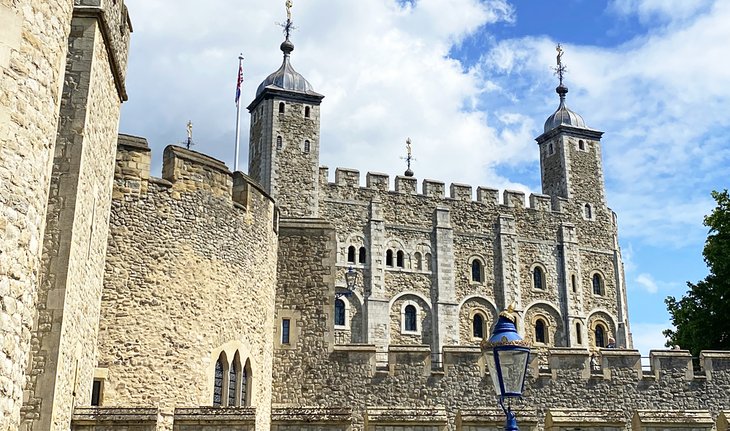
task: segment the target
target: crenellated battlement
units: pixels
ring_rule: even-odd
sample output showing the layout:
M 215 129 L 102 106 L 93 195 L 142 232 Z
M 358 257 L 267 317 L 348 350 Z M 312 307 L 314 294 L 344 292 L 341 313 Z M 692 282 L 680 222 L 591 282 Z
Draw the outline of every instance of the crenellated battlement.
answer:
M 122 134 L 118 138 L 117 156 L 116 158 L 114 199 L 137 198 L 147 195 L 150 189 L 150 183 L 163 190 L 169 190 L 174 198 L 178 198 L 184 193 L 199 191 L 205 191 L 219 197 L 229 196 L 232 201 L 245 209 L 249 208 L 253 198 L 265 199 L 273 203 L 272 198 L 248 176 L 240 172 L 231 173 L 223 162 L 200 153 L 177 146 L 166 146 L 163 156 L 162 178 L 155 178 L 150 175 L 151 161 L 151 151 L 145 138 Z
M 583 380 L 598 379 L 609 381 L 616 379 L 659 382 L 666 379 L 701 382 L 719 378 L 730 379 L 730 351 L 703 351 L 700 356 L 701 373 L 695 373 L 689 351 L 683 350 L 651 350 L 650 355 L 650 367 L 642 368 L 640 351 L 623 349 L 601 349 L 593 362 L 589 350 L 574 348 L 551 348 L 547 350 L 548 367 L 539 365 L 539 355 L 532 352 L 528 372 L 532 379 L 546 379 L 558 381 L 568 378 Z M 372 345 L 338 345 L 335 349 L 338 355 L 336 359 L 347 363 L 360 370 L 367 369 L 369 374 L 386 373 L 391 376 L 436 376 L 440 375 L 455 376 L 468 372 L 477 373 L 482 377 L 488 374 L 482 349 L 474 346 L 444 346 L 442 353 L 442 367 L 434 367 L 432 350 L 426 345 L 391 345 L 388 351 L 388 363 L 376 366 L 376 347 Z
M 384 173 L 368 172 L 365 177 L 365 187 L 360 187 L 361 179 L 359 170 L 347 168 L 336 168 L 334 182 L 329 182 L 329 168 L 323 165 L 319 170 L 320 185 L 367 191 L 375 191 L 379 193 L 392 193 L 416 196 L 431 199 L 476 203 L 486 205 L 533 210 L 543 212 L 563 212 L 568 199 L 540 194 L 530 194 L 527 200 L 524 192 L 513 190 L 504 190 L 501 194 L 501 200 L 499 190 L 483 186 L 476 187 L 476 198 L 474 198 L 474 187 L 466 184 L 453 183 L 448 186 L 449 195 L 446 195 L 446 183 L 430 179 L 423 179 L 419 188 L 417 178 L 402 176 L 396 176 L 392 188 L 390 182 L 390 176 Z

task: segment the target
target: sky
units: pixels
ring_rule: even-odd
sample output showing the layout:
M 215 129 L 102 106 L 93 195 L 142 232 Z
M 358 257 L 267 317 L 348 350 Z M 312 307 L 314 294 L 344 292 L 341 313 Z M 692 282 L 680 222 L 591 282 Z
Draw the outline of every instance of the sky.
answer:
M 730 2 L 721 0 L 294 0 L 293 66 L 325 97 L 321 109 L 321 164 L 329 167 L 332 176 L 336 167 L 388 173 L 392 179 L 404 171 L 405 139 L 412 138 L 416 178 L 541 193 L 538 149 L 534 140 L 542 131 L 544 121 L 557 107 L 555 64 L 557 42 L 563 45 L 568 107 L 582 115 L 589 127 L 603 131 L 602 148 L 608 204 L 619 216 L 620 240 L 625 264 L 631 327 L 635 346 L 648 356 L 649 350 L 665 348 L 662 330 L 671 326 L 663 299 L 684 294 L 687 281 L 697 282 L 708 274 L 701 255 L 707 231 L 702 218 L 715 207 L 709 192 L 727 188 L 730 171 L 730 58 L 727 43 L 730 39 Z M 185 141 L 187 121 L 193 121 L 195 149 L 233 165 L 236 110 L 234 100 L 239 52 L 244 55 L 245 78 L 242 90 L 243 108 L 253 99 L 257 85 L 281 64 L 282 23 L 286 20 L 284 1 L 265 0 L 126 0 L 134 24 L 127 84 L 130 100 L 123 105 L 120 132 L 147 137 L 153 150 L 153 174 L 159 175 L 163 147 Z M 241 116 L 241 170 L 246 170 L 249 117 L 244 109 Z

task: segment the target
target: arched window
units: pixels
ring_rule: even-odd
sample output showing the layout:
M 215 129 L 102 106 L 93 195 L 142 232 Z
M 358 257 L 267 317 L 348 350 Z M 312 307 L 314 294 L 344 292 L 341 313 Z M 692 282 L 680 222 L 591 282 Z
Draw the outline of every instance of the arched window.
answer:
M 536 266 L 533 270 L 533 288 L 543 290 L 545 285 L 544 284 L 544 276 L 542 268 L 538 266 Z
M 341 299 L 335 299 L 335 326 L 346 326 L 346 311 L 345 302 Z
M 405 267 L 404 266 L 404 252 L 400 250 L 397 252 L 396 259 L 396 265 L 401 268 Z
M 422 257 L 421 253 L 417 252 L 414 253 L 415 269 L 418 270 L 422 270 L 423 268 L 422 261 Z
M 474 338 L 478 338 L 480 339 L 484 337 L 484 317 L 480 313 L 476 313 L 473 318 L 473 329 L 472 333 Z
M 386 253 L 386 266 L 392 267 L 393 265 L 393 251 L 391 250 L 387 250 Z
M 605 347 L 605 331 L 604 327 L 600 324 L 597 324 L 595 330 L 595 343 L 596 347 Z
M 277 150 L 281 150 L 283 147 L 283 140 L 281 136 L 277 136 L 276 142 L 276 146 Z
M 427 272 L 432 270 L 432 256 L 430 253 L 426 253 L 425 256 L 425 260 Z
M 550 156 L 551 155 L 554 153 L 554 148 L 552 143 L 550 143 L 548 148 L 548 152 Z
M 309 153 L 310 151 L 310 142 L 309 140 L 305 140 L 304 145 L 304 151 L 305 153 Z
M 405 331 L 416 332 L 417 330 L 417 311 L 415 306 L 410 304 L 405 307 L 404 314 L 404 327 Z
M 579 140 L 578 145 L 580 150 L 585 151 L 585 144 L 583 140 Z
M 585 204 L 584 209 L 584 214 L 586 219 L 592 219 L 592 209 L 590 204 Z
M 356 248 L 353 246 L 349 246 L 348 251 L 347 263 L 355 263 L 355 258 Z
M 601 276 L 597 273 L 595 274 L 594 274 L 592 278 L 593 292 L 596 295 L 603 295 L 603 282 Z
M 545 323 L 542 319 L 538 319 L 535 324 L 535 342 L 538 343 L 546 343 L 547 338 L 546 333 L 546 327 Z
M 285 112 L 285 104 L 284 102 L 280 102 L 279 104 L 278 111 L 281 115 L 282 114 Z
M 305 108 L 305 112 L 304 114 L 305 118 L 310 118 L 310 107 L 308 106 L 306 107 Z
M 359 251 L 358 262 L 358 263 L 363 264 L 367 263 L 366 262 L 366 251 L 365 247 L 360 247 Z
M 228 406 L 234 406 L 239 405 L 236 398 L 239 394 L 238 387 L 239 378 L 241 371 L 240 357 L 237 352 L 232 363 L 228 373 L 229 377 L 228 388 Z
M 246 363 L 242 370 L 241 379 L 240 406 L 249 406 L 251 401 L 251 390 L 252 386 L 251 381 L 252 378 L 251 365 L 249 360 L 246 360 Z
M 225 368 L 224 363 L 225 362 L 223 356 L 221 355 L 216 362 L 215 367 L 214 385 L 213 404 L 215 406 L 221 406 L 223 398 L 224 369 Z
M 483 270 L 483 266 L 480 260 L 475 258 L 472 262 L 471 267 L 471 280 L 474 282 L 483 282 L 483 278 L 482 276 Z
M 577 321 L 575 326 L 576 330 L 576 341 L 578 345 L 582 345 L 582 335 L 581 324 L 578 322 Z
M 577 292 L 577 278 L 575 274 L 572 274 L 571 276 L 571 280 L 573 294 Z

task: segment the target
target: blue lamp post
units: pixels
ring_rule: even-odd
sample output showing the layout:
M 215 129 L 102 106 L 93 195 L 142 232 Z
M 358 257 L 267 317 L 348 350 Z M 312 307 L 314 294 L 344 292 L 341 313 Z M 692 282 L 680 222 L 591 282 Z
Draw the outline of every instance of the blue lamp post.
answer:
M 504 431 L 519 431 L 515 415 L 512 411 L 509 402 L 510 398 L 520 398 L 523 391 L 530 350 L 529 343 L 521 338 L 518 333 L 515 324 L 514 303 L 506 310 L 501 312 L 490 338 L 482 343 L 482 348 L 485 352 L 488 367 L 497 396 L 499 404 L 507 417 Z M 505 408 L 505 399 L 509 400 Z

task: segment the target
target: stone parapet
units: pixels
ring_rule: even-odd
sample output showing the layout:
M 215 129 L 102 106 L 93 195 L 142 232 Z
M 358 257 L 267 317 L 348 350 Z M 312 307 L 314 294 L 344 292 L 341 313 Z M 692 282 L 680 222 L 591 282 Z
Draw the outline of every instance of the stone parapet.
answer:
M 657 379 L 661 378 L 665 374 L 670 374 L 675 375 L 679 374 L 684 375 L 685 380 L 692 380 L 694 377 L 694 372 L 692 364 L 692 356 L 688 350 L 650 350 L 650 360 L 652 372 Z
M 252 407 L 201 407 L 197 408 L 176 408 L 174 411 L 173 431 L 191 431 L 195 430 L 218 431 L 223 431 L 233 429 L 244 431 L 254 430 L 256 421 L 256 409 Z
M 173 183 L 173 189 L 180 192 L 204 189 L 209 191 L 218 196 L 232 195 L 232 175 L 224 163 L 200 153 L 180 147 L 171 145 L 164 149 L 162 174 L 164 179 Z
M 709 411 L 703 410 L 638 410 L 634 412 L 631 424 L 632 431 L 662 431 L 667 429 L 693 431 L 708 431 L 713 428 L 714 422 Z
M 365 418 L 365 429 L 371 429 L 368 427 L 385 425 L 398 426 L 402 426 L 406 424 L 409 426 L 431 426 L 439 430 L 445 430 L 447 425 L 447 417 L 446 410 L 442 408 L 407 408 L 375 407 L 366 409 Z
M 415 372 L 424 375 L 429 375 L 431 372 L 431 348 L 427 345 L 390 345 L 388 348 L 388 362 L 390 375 L 393 375 L 404 372 L 412 373 Z
M 608 431 L 620 431 L 625 429 L 627 421 L 623 411 L 612 410 L 572 409 L 551 409 L 546 413 L 544 427 L 545 431 L 558 431 L 580 429 L 586 429 Z
M 125 431 L 129 430 L 140 431 L 156 431 L 159 412 L 157 408 L 131 408 L 89 407 L 78 407 L 74 409 L 71 424 L 71 430 L 76 431 L 113 430 Z
M 331 425 L 342 424 L 349 424 L 352 419 L 352 409 L 347 407 L 337 408 L 309 407 L 273 407 L 271 416 L 272 430 L 280 426 L 284 425 L 292 427 L 297 426 L 325 424 Z

